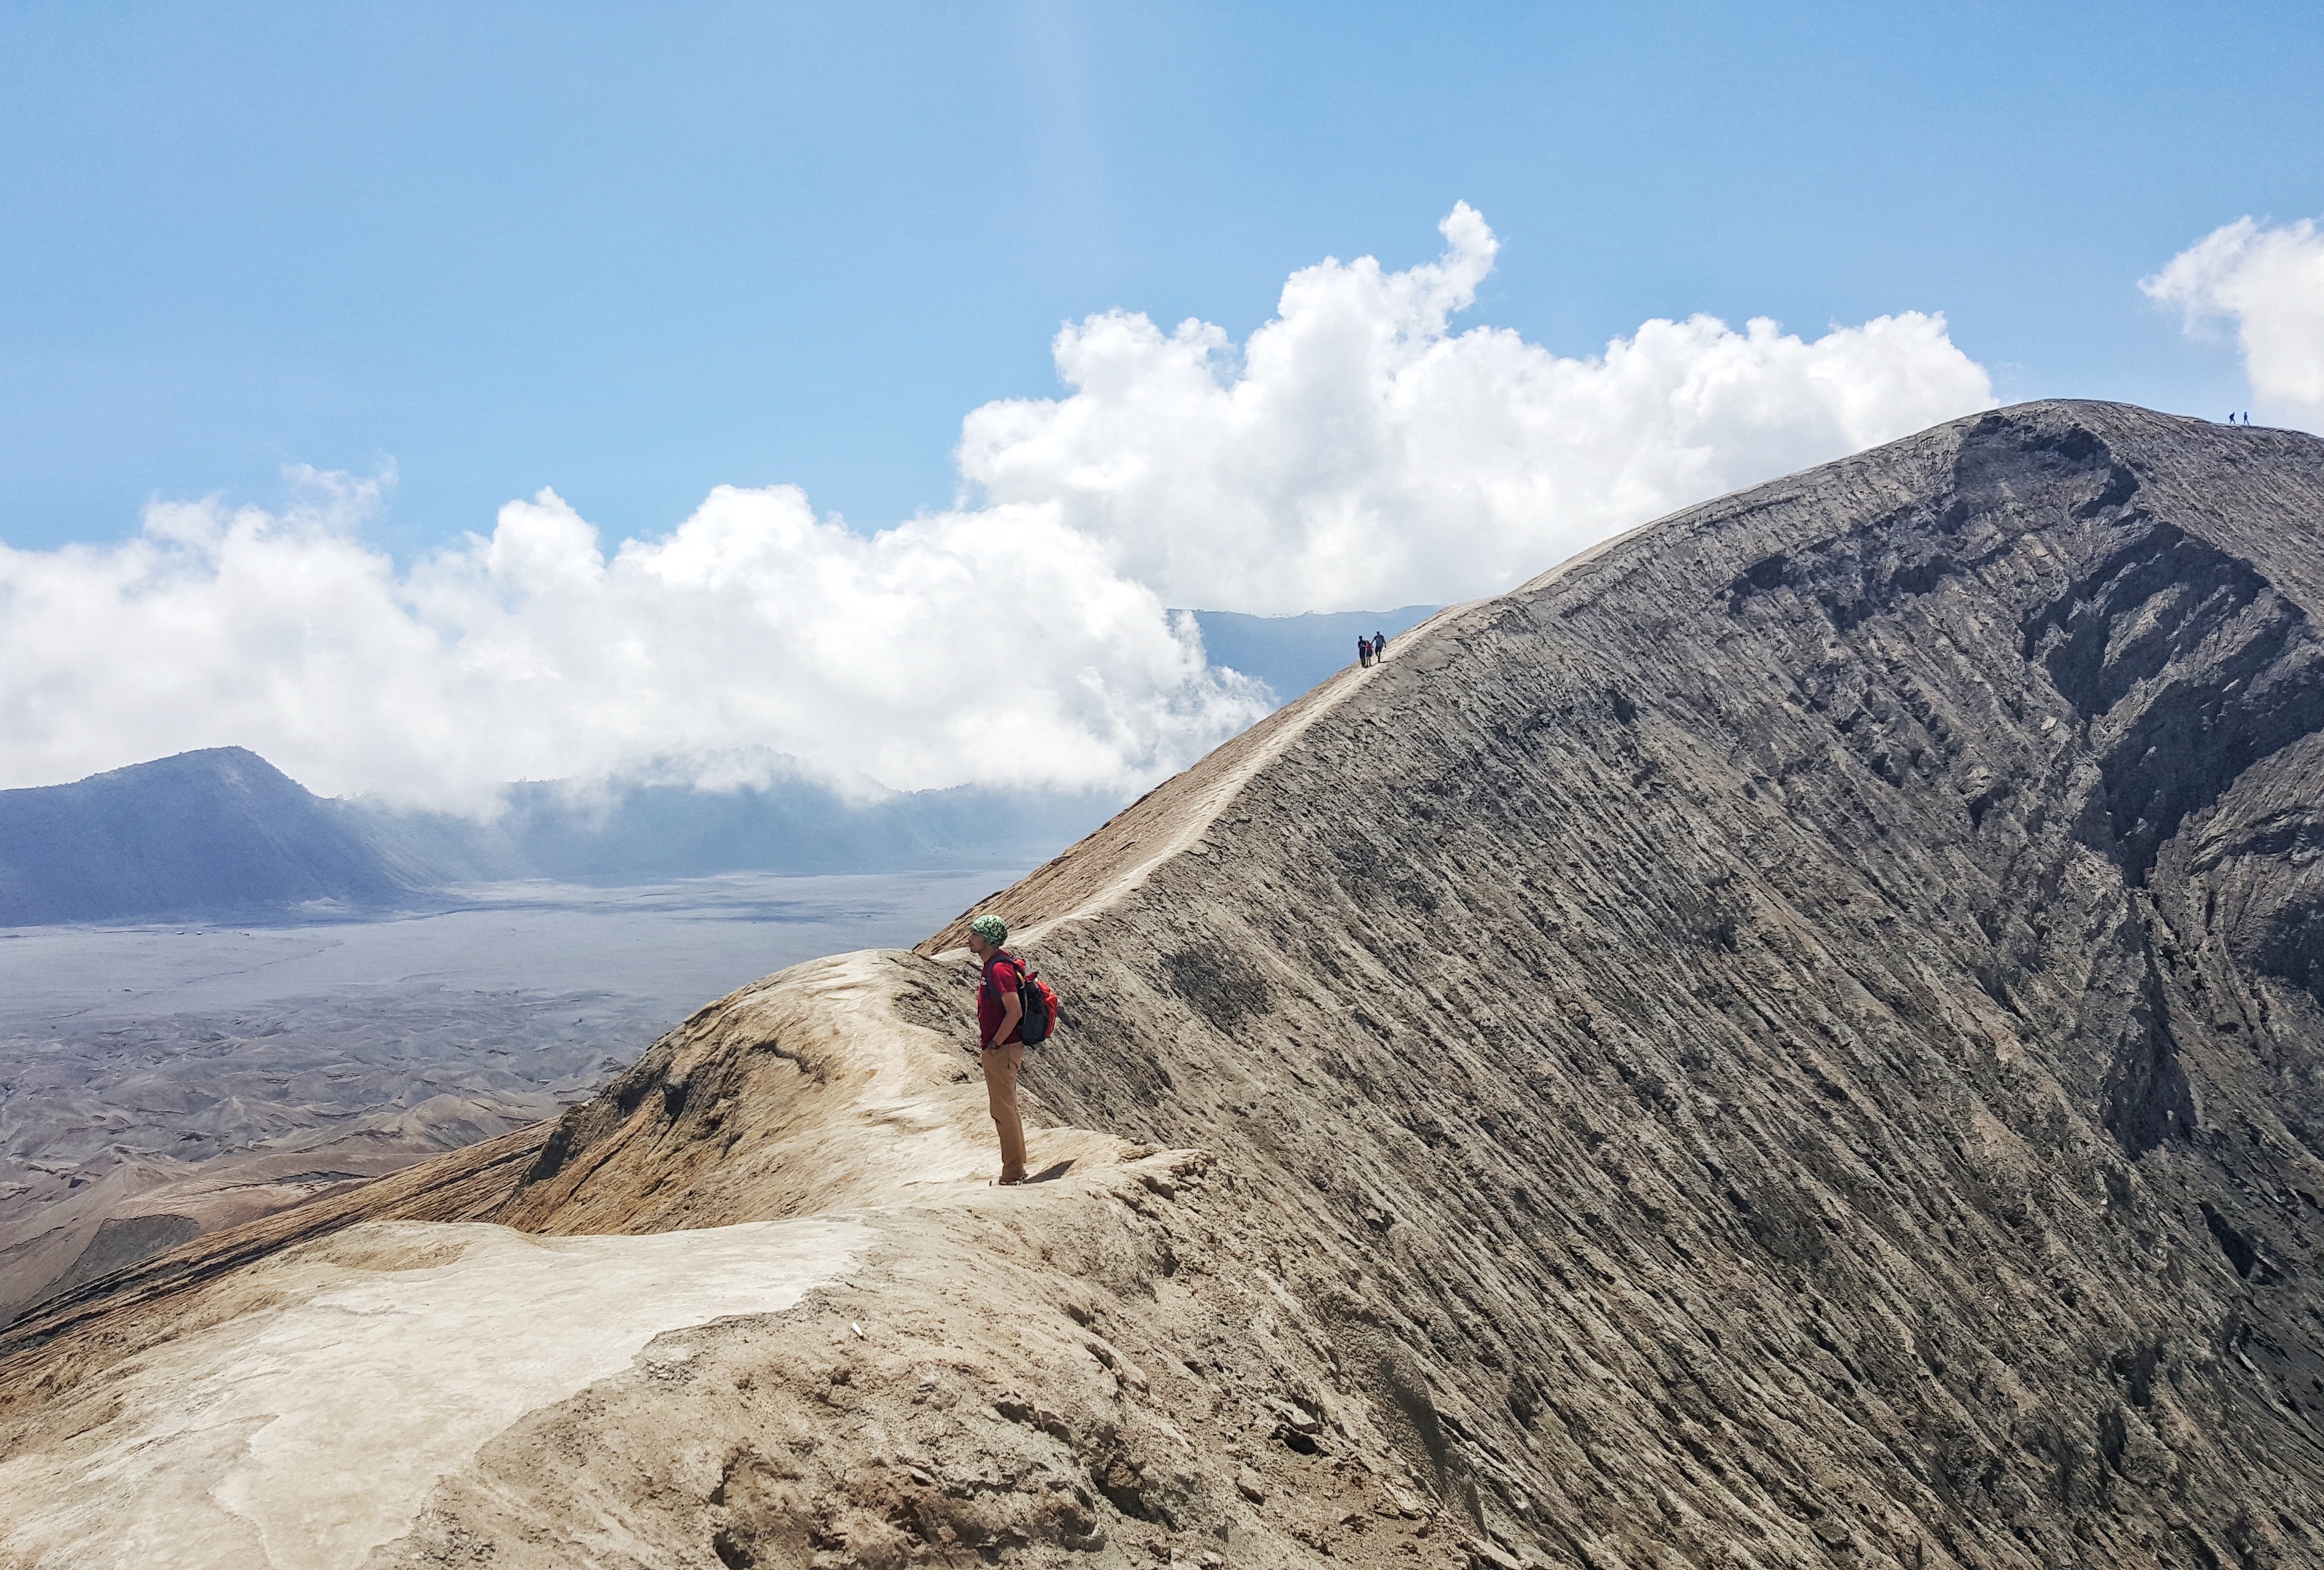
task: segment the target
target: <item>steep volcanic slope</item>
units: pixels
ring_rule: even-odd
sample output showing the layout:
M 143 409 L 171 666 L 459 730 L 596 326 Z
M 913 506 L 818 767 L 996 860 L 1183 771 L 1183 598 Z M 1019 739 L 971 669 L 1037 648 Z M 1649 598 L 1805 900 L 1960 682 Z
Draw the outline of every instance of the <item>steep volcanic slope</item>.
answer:
M 1990 414 L 1676 516 L 1503 599 L 1448 614 L 1326 713 L 1132 893 L 1047 928 L 1036 948 L 1077 1006 L 1071 1048 L 1041 1056 L 1030 1081 L 1073 1122 L 1215 1149 L 1285 1207 L 1294 1292 L 1341 1327 L 1374 1332 L 1423 1369 L 1453 1425 L 1436 1476 L 1474 1478 L 1487 1520 L 1551 1552 L 1790 1555 L 1805 1538 L 1878 1561 L 2324 1563 L 2324 441 L 2068 403 Z M 1074 915 L 1076 867 L 1170 826 L 1171 807 L 1126 817 L 993 905 L 1018 921 Z M 1346 1361 L 1341 1371 L 1381 1408 L 1400 1376 Z
M 995 900 L 1070 1001 L 1073 1028 L 1028 1074 L 1052 1118 L 1033 1155 L 1071 1169 L 1022 1191 L 983 1188 L 988 1141 L 961 1041 L 972 975 L 945 932 L 923 947 L 801 965 L 703 1011 L 601 1096 L 558 1121 L 170 1253 L 71 1293 L 0 1343 L 0 1564 L 141 1564 L 163 1538 L 181 1563 L 621 1564 L 1068 1563 L 1722 1565 L 2324 1565 L 2324 1338 L 2316 1279 L 2324 1170 L 2324 442 L 2084 403 L 1988 414 L 1663 521 L 1501 599 L 1441 614 L 1373 670 L 1343 672 Z M 302 1468 L 280 1436 L 324 1434 L 301 1391 L 365 1389 L 374 1400 L 460 1408 L 415 1461 L 347 1424 Z M 606 1303 L 562 1295 L 527 1333 L 503 1298 L 586 1242 Z M 509 1232 L 599 1235 L 500 1277 Z M 337 1313 L 372 1329 L 337 1362 L 308 1327 Z

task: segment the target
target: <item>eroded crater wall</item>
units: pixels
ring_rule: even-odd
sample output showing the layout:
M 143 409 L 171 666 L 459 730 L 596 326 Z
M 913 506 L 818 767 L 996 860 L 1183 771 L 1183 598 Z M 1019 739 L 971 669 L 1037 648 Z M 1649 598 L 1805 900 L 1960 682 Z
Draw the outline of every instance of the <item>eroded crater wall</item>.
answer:
M 1340 1365 L 1378 1413 L 1404 1412 L 1416 1473 L 1478 1483 L 1477 1509 L 1506 1540 L 1572 1560 L 1604 1547 L 1725 1564 L 1788 1520 L 1856 1563 L 2324 1563 L 2324 1375 L 2315 1274 L 2324 1264 L 2324 1014 L 2319 1013 L 2324 671 L 2313 623 L 2324 575 L 2324 442 L 2088 404 L 2047 404 L 1973 419 L 1683 514 L 1520 593 L 1439 619 L 1252 777 L 1192 846 L 1101 909 L 1042 932 L 1036 955 L 1068 997 L 1074 1029 L 1029 1067 L 1027 1082 L 1071 1122 L 1218 1151 L 1279 1205 L 1283 1279 L 1368 1349 Z M 1038 882 L 993 904 L 1019 921 L 1053 918 Z

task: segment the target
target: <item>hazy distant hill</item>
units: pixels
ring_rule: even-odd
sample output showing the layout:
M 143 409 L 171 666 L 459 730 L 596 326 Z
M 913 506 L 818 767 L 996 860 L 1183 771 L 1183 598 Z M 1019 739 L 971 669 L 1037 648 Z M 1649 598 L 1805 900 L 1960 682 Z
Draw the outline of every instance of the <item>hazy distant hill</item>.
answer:
M 742 871 L 788 873 L 858 873 L 1016 864 L 1044 859 L 1103 821 L 1121 802 L 1113 793 L 1010 792 L 971 788 L 908 793 L 869 802 L 852 801 L 822 784 L 796 780 L 720 791 L 670 785 L 618 787 L 604 794 L 574 791 L 556 783 L 510 786 L 505 814 L 490 825 L 441 814 L 391 812 L 357 806 L 374 844 L 410 876 L 431 884 L 521 878 L 638 882 Z
M 106 772 L 67 785 L 0 791 L 0 926 L 144 917 L 225 916 L 323 901 L 356 905 L 389 904 L 409 893 L 406 884 L 361 827 L 336 804 L 316 797 L 252 752 L 225 746 Z
M 493 823 L 318 798 L 247 749 L 224 748 L 178 755 L 65 785 L 0 792 L 0 928 L 83 921 L 208 919 L 250 920 L 323 907 L 346 913 L 440 903 L 447 885 L 521 879 L 635 883 L 736 872 L 826 873 L 1027 864 L 1045 858 L 1096 826 L 1120 805 L 1112 794 L 948 790 L 856 803 L 814 781 L 789 780 L 721 792 L 678 786 L 632 786 L 588 794 L 548 782 L 511 786 L 505 813 Z
M 1053 854 L 1100 824 L 1121 804 L 1112 794 L 959 789 L 900 794 L 865 803 L 803 778 L 718 792 L 676 785 L 633 785 L 579 792 L 558 781 L 511 785 L 503 814 L 492 823 L 318 798 L 251 751 L 229 747 L 190 753 L 55 787 L 0 791 L 0 927 L 96 920 L 259 918 L 322 902 L 352 910 L 427 903 L 448 884 L 532 878 L 604 882 L 640 882 L 739 872 L 825 873 L 1028 864 Z M 1210 660 L 1261 679 L 1286 701 L 1352 661 L 1356 638 L 1379 630 L 1396 635 L 1419 622 L 1432 607 L 1267 617 L 1197 611 Z

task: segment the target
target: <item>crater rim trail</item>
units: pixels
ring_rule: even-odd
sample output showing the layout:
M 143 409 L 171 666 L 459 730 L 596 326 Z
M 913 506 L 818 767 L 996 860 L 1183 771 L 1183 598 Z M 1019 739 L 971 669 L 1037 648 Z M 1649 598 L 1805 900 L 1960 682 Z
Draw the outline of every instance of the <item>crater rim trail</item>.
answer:
M 936 957 L 964 948 L 968 922 L 1006 900 L 1015 908 L 1030 905 L 1046 912 L 1022 923 L 1010 919 L 1011 942 L 1031 945 L 1061 924 L 1094 916 L 1138 887 L 1150 872 L 1189 848 L 1253 780 L 1296 743 L 1308 728 L 1359 692 L 1392 662 L 1385 658 L 1369 667 L 1351 663 L 1177 773 L 1006 890 L 978 903 L 915 947 L 915 952 Z M 1635 527 L 1585 549 L 1505 594 L 1447 605 L 1394 639 L 1395 660 L 1409 658 L 1412 645 L 1454 632 L 1471 615 L 1517 596 L 1536 592 L 1693 510 L 1687 509 Z M 1131 859 L 1125 853 L 1147 847 L 1148 832 L 1160 838 L 1148 854 Z
M 0 1565 L 142 1564 L 164 1539 L 185 1564 L 1104 1565 L 2324 1565 L 2324 439 L 2055 400 L 1990 411 L 1669 515 L 1496 597 L 1447 609 L 1215 753 L 991 900 L 1066 1002 L 1067 1031 L 1028 1057 L 1032 1163 L 1049 1181 L 996 1190 L 956 922 L 913 951 L 865 951 L 799 965 L 709 1004 L 563 1117 L 88 1281 L 0 1336 Z M 171 1404 L 355 1304 L 427 1365 L 475 1435 L 384 1483 L 350 1462 L 300 1475 L 269 1448 L 318 1416 L 244 1404 L 205 1429 Z M 563 1242 L 583 1239 L 609 1290 L 559 1298 L 527 1345 L 586 1344 L 597 1361 L 498 1376 L 477 1324 L 522 1319 L 497 1293 L 559 1274 Z M 647 1246 L 715 1258 L 684 1305 L 636 1290 Z M 300 1522 L 368 1521 L 360 1544 Z

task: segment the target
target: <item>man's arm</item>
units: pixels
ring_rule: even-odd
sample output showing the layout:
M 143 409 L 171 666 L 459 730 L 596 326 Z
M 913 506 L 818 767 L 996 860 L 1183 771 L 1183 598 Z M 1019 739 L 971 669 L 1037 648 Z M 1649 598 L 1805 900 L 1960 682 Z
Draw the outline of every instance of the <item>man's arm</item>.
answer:
M 1005 1042 L 1015 1030 L 1022 1014 L 1022 1005 L 1019 993 L 1013 989 L 1001 994 L 1002 1016 L 991 1039 L 983 1044 L 988 1047 Z

